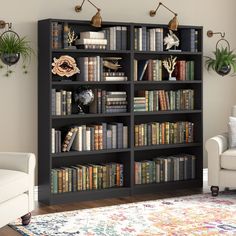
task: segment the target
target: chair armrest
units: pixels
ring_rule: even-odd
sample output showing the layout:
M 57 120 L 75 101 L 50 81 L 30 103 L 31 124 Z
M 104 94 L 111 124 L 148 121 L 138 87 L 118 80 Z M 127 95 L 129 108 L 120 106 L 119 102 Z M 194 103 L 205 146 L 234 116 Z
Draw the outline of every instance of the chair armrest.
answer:
M 27 153 L 7 152 L 0 152 L 0 169 L 6 169 L 10 170 L 21 171 L 27 173 L 29 177 L 28 190 L 28 212 L 31 212 L 34 208 L 34 189 L 35 171 L 36 159 L 34 154 L 32 153 Z
M 9 152 L 0 152 L 0 169 L 6 169 L 20 171 L 24 172 L 28 174 L 34 174 L 35 167 L 36 163 L 35 155 L 32 153 L 27 153 Z
M 219 186 L 219 172 L 221 168 L 220 161 L 220 157 L 222 153 L 228 149 L 228 137 L 227 133 L 223 133 L 223 134 L 218 135 L 211 138 L 206 141 L 206 145 L 205 145 L 208 155 L 208 184 L 211 185 L 215 186 Z

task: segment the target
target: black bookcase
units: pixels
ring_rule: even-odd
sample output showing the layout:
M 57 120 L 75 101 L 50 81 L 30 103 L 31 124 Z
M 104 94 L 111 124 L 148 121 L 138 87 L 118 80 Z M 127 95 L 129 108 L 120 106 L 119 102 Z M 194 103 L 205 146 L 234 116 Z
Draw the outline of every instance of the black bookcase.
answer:
M 78 34 L 83 31 L 97 31 L 101 29 L 93 28 L 88 21 L 82 21 L 55 19 L 47 19 L 38 21 L 38 171 L 39 201 L 48 204 L 55 204 L 73 201 L 91 200 L 95 199 L 128 196 L 133 194 L 158 192 L 183 188 L 202 187 L 203 151 L 203 141 L 202 76 L 202 43 L 203 31 L 202 27 L 196 26 L 180 26 L 177 33 L 176 33 L 180 39 L 180 45 L 176 51 L 167 51 L 164 46 L 163 51 L 143 51 L 135 49 L 135 28 L 145 27 L 145 29 L 158 28 L 162 28 L 164 37 L 168 33 L 167 25 L 162 25 L 116 22 L 103 22 L 102 28 L 117 26 L 123 26 L 127 27 L 127 50 L 119 50 L 79 49 L 65 49 L 61 48 L 57 49 L 52 49 L 52 23 L 57 22 L 61 24 L 67 23 Z M 59 128 L 69 127 L 76 124 L 80 125 L 93 123 L 94 122 L 122 122 L 128 126 L 128 148 L 122 149 L 99 150 L 93 151 L 74 151 L 55 153 L 51 153 L 51 131 L 52 127 Z M 59 90 L 64 89 L 74 90 L 83 85 L 87 85 L 91 88 L 97 88 L 115 90 L 123 90 L 127 92 L 128 109 L 126 113 L 90 114 L 76 114 L 60 116 L 51 115 L 51 90 L 54 88 Z M 124 164 L 124 182 L 123 187 L 62 193 L 56 194 L 51 194 L 51 170 L 54 168 L 67 167 L 78 164 L 99 164 L 109 162 L 118 162 Z M 69 55 L 75 58 L 86 56 L 117 57 L 121 57 L 122 69 L 128 78 L 128 81 L 116 81 L 112 82 L 104 81 L 78 81 L 76 76 L 69 80 L 57 81 L 51 71 L 53 59 L 62 55 Z M 159 156 L 166 156 L 179 154 L 182 153 L 188 153 L 196 156 L 195 178 L 187 180 L 135 185 L 135 172 L 134 174 L 135 161 L 149 160 Z M 194 122 L 194 142 L 189 143 L 169 144 L 163 144 L 148 146 L 135 146 L 135 138 L 134 129 L 136 124 L 154 122 L 174 122 L 180 120 Z M 163 69 L 162 81 L 134 81 L 134 60 L 164 59 L 172 55 L 177 57 L 180 60 L 190 60 L 194 61 L 194 80 L 183 80 L 169 81 Z M 190 110 L 175 110 L 136 112 L 133 111 L 134 97 L 138 90 L 157 90 L 159 89 L 168 90 L 175 89 L 190 89 L 194 90 L 194 109 Z M 194 52 L 189 49 L 189 42 L 191 39 L 187 31 L 191 29 L 197 30 L 197 45 Z

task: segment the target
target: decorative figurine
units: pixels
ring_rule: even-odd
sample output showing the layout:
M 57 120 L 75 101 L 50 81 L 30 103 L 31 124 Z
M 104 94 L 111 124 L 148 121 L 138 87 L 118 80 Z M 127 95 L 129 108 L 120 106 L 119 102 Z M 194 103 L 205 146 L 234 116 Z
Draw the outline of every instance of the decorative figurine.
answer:
M 78 102 L 78 109 L 79 109 L 78 113 L 80 114 L 84 114 L 84 112 L 82 106 L 83 104 L 83 106 L 87 106 L 91 104 L 94 100 L 94 94 L 92 90 L 93 89 L 83 89 L 82 91 L 76 92 L 74 94 L 74 99 L 77 104 Z
M 168 50 L 174 46 L 177 47 L 179 46 L 180 41 L 176 35 L 170 30 L 169 31 L 169 32 L 165 38 L 164 39 L 164 45 L 166 45 L 166 50 Z
M 163 60 L 163 65 L 168 72 L 169 74 L 169 80 L 176 80 L 176 77 L 172 77 L 172 74 L 175 68 L 176 62 L 177 57 L 174 57 L 174 59 L 171 55 L 171 57 L 165 60 Z
M 121 57 L 105 57 L 107 58 L 103 58 L 103 66 L 109 69 L 116 71 L 120 68 L 121 68 L 121 65 L 119 65 L 118 61 L 122 59 Z
M 76 37 L 74 30 L 69 29 L 68 35 L 68 39 L 69 49 L 76 49 L 76 46 L 72 46 L 72 44 L 78 37 L 77 35 Z
M 70 56 L 66 55 L 63 55 L 58 58 L 58 59 L 54 57 L 52 65 L 53 66 L 52 73 L 55 74 L 60 75 L 58 76 L 64 77 L 62 76 L 70 77 L 77 73 L 80 73 L 80 71 L 76 64 L 76 62 L 74 58 Z

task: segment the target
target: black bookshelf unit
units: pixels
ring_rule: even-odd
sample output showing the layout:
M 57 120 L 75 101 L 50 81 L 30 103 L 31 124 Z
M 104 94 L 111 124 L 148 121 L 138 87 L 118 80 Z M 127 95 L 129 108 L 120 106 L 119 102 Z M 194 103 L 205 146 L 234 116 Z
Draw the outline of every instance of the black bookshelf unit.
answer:
M 75 201 L 90 200 L 105 198 L 127 196 L 135 194 L 158 192 L 182 188 L 202 187 L 203 149 L 203 105 L 202 97 L 203 93 L 202 70 L 203 55 L 202 51 L 203 28 L 199 26 L 179 26 L 178 31 L 174 32 L 180 40 L 180 44 L 176 50 L 166 50 L 164 44 L 159 45 L 151 35 L 159 36 L 151 31 L 157 29 L 162 31 L 162 41 L 168 32 L 167 25 L 115 22 L 103 22 L 101 29 L 92 27 L 88 21 L 84 21 L 57 19 L 47 19 L 38 21 L 38 171 L 39 201 L 48 204 L 55 204 Z M 127 146 L 123 148 L 75 151 L 71 149 L 65 152 L 52 152 L 52 128 L 61 130 L 61 138 L 58 142 L 62 143 L 69 128 L 73 126 L 91 125 L 97 123 L 104 123 L 109 124 L 120 123 L 128 127 Z M 107 188 L 99 188 L 95 189 L 91 186 L 85 190 L 53 192 L 52 187 L 53 178 L 52 169 L 68 168 L 78 165 L 86 166 L 95 165 L 105 165 L 109 163 L 118 163 L 123 170 L 120 185 Z M 84 81 L 81 74 L 74 75 L 69 78 L 60 78 L 52 73 L 52 63 L 54 58 L 58 58 L 63 55 L 68 55 L 74 58 L 77 62 L 79 57 L 95 57 L 100 56 L 100 58 L 120 57 L 121 70 L 125 73 L 128 81 Z M 63 49 L 63 28 L 66 23 L 79 36 L 80 32 L 91 31 L 98 31 L 112 27 L 116 29 L 125 29 L 125 50 L 122 44 L 116 49 Z M 93 90 L 120 91 L 126 92 L 127 106 L 126 112 L 104 113 L 106 112 L 92 113 L 86 110 L 85 114 L 78 114 L 73 99 L 73 93 L 83 87 L 88 87 Z M 174 158 L 182 153 L 194 156 L 194 164 L 191 168 L 192 177 L 175 180 L 167 174 L 161 181 L 157 182 L 156 178 L 150 176 L 157 172 L 156 161 L 150 162 L 153 169 L 145 169 L 146 176 L 144 181 L 141 176 L 137 185 L 136 164 L 155 159 L 169 157 L 175 162 Z M 55 115 L 52 111 L 52 89 L 59 91 L 64 89 L 72 92 L 72 113 L 68 115 Z M 177 61 L 184 61 L 184 66 L 190 61 L 194 66 L 187 68 L 176 64 L 179 70 L 175 75 L 178 80 L 168 80 L 168 72 L 163 68 L 162 61 L 170 56 L 177 57 Z M 186 103 L 187 108 L 183 109 L 172 107 L 165 107 L 166 99 L 178 100 L 177 96 L 187 91 L 195 94 L 186 102 L 182 98 L 181 103 Z M 147 110 L 134 111 L 134 98 L 144 96 L 149 105 L 145 104 Z M 62 32 L 59 31 L 59 45 L 53 46 L 54 35 L 52 27 L 55 22 L 62 27 Z M 152 80 L 148 77 L 154 78 L 154 66 L 157 60 L 161 61 L 161 71 L 155 72 L 161 74 L 159 79 Z M 139 80 L 138 76 L 139 70 L 145 70 L 138 64 L 142 61 L 146 62 L 145 79 Z M 157 127 L 156 122 L 162 131 L 156 131 L 163 137 L 156 137 L 153 132 L 149 137 L 149 128 Z M 165 98 L 158 97 L 159 101 L 155 104 L 153 97 L 156 90 L 163 91 Z M 179 142 L 173 141 L 182 137 L 171 139 L 171 131 L 188 138 Z M 178 74 L 180 70 L 185 71 L 185 78 L 189 75 L 193 79 L 183 79 L 183 74 Z M 173 90 L 176 95 L 167 95 Z M 188 110 L 189 102 L 193 104 Z M 118 181 L 117 172 L 114 178 Z M 196 34 L 191 35 L 191 30 Z M 157 50 L 157 44 L 161 47 Z M 150 44 L 154 42 L 154 46 Z

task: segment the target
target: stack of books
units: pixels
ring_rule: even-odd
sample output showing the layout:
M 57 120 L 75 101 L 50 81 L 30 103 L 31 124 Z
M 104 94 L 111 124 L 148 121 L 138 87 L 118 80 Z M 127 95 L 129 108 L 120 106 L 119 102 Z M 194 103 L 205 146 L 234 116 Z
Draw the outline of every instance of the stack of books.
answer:
M 107 45 L 107 40 L 105 37 L 104 32 L 98 32 L 89 31 L 85 32 L 80 32 L 80 39 L 77 39 L 75 43 L 75 44 L 78 48 L 87 49 L 106 49 Z
M 134 112 L 137 112 L 146 111 L 146 98 L 144 97 L 134 97 Z
M 107 71 L 109 72 L 103 72 L 103 81 L 127 81 L 128 79 L 124 72 L 111 72 Z

